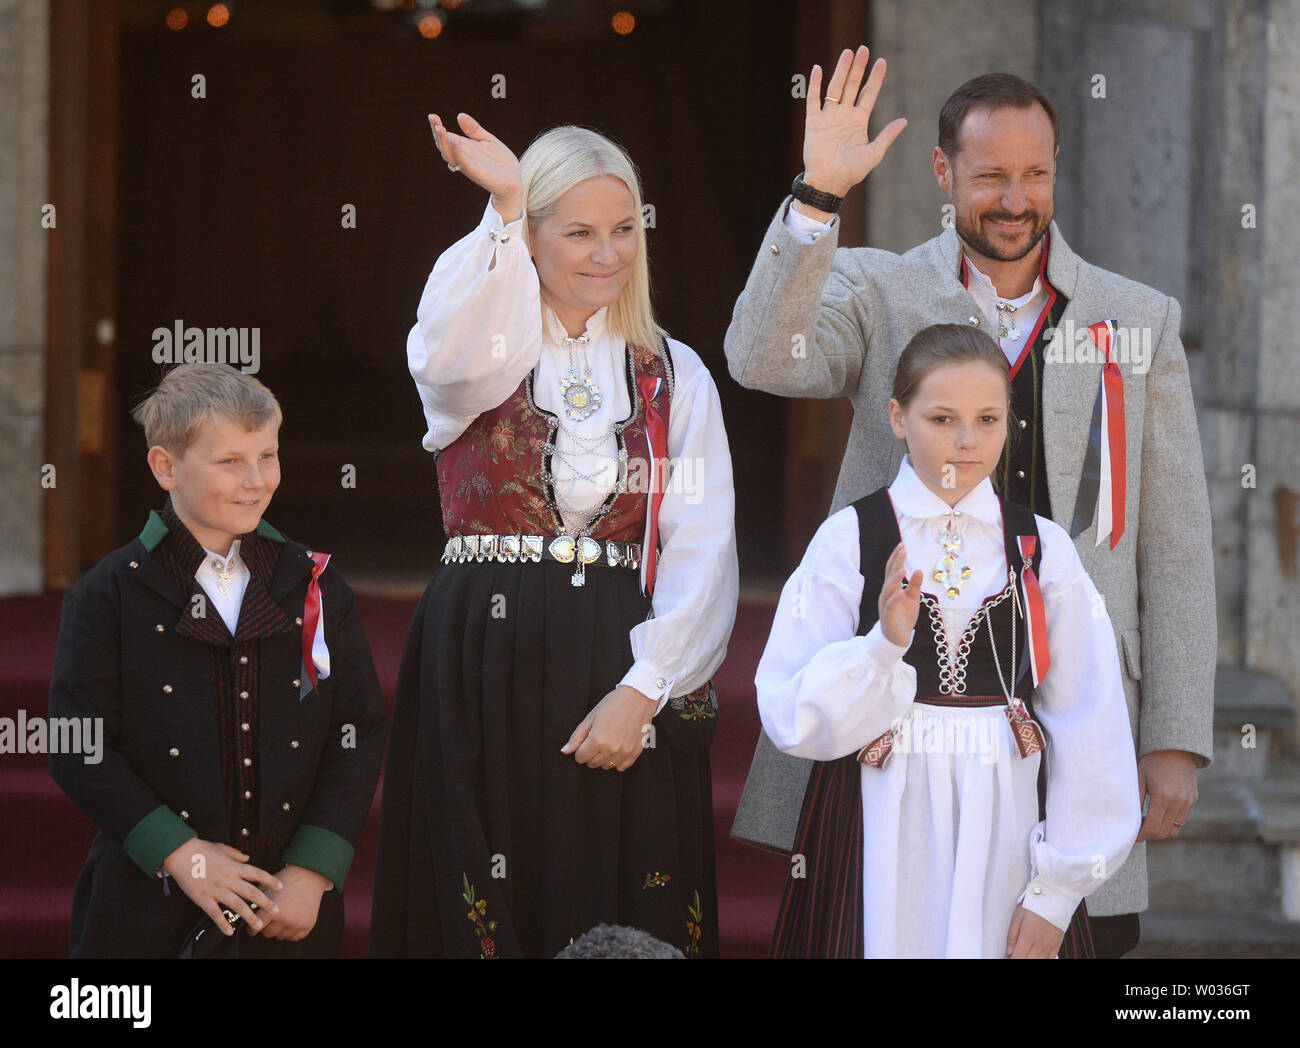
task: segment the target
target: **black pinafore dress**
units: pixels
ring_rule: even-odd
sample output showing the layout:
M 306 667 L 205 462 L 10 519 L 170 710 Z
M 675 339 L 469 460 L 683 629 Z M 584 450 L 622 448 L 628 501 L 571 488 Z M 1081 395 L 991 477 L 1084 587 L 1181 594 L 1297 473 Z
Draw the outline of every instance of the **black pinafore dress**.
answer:
M 860 958 L 865 954 L 863 775 L 881 774 L 880 769 L 864 769 L 855 753 L 836 760 L 814 763 L 800 819 L 793 856 L 798 864 L 786 885 L 778 913 L 770 956 Z M 1026 637 L 1022 602 L 1013 598 L 1009 590 L 1017 586 L 1023 559 L 1015 537 L 1020 535 L 1039 536 L 1032 511 L 1000 498 L 1006 557 L 1014 576 L 999 593 L 987 596 L 973 620 L 963 694 L 941 683 L 937 637 L 930 627 L 930 596 L 924 596 L 912 642 L 903 657 L 917 672 L 917 710 L 951 707 L 1007 707 L 983 617 L 988 617 L 997 639 L 1010 638 L 1013 616 L 1018 638 Z M 854 503 L 859 520 L 860 561 L 865 582 L 859 618 L 859 636 L 869 633 L 878 618 L 877 604 L 888 556 L 902 539 L 886 487 Z M 1093 957 L 1085 906 L 1081 902 L 1064 937 L 1060 957 Z M 1019 652 L 1012 693 L 1033 713 L 1033 690 L 1028 651 Z M 1037 818 L 1045 818 L 1046 751 L 1023 758 L 1012 754 L 1011 760 L 1037 760 Z M 927 887 L 899 877 L 900 899 L 910 892 L 913 905 L 923 905 Z M 1036 540 L 1032 568 L 1039 572 L 1042 544 Z M 1008 669 L 1009 645 L 998 644 L 998 653 Z M 1027 838 L 1022 843 L 1027 856 L 1030 844 Z

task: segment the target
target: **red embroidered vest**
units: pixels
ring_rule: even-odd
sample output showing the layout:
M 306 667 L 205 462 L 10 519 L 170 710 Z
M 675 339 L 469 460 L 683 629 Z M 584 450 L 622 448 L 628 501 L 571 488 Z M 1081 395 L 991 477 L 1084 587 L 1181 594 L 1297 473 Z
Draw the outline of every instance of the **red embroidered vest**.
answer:
M 436 460 L 444 529 L 448 538 L 468 534 L 507 534 L 556 535 L 566 531 L 554 505 L 553 490 L 549 481 L 551 457 L 545 449 L 554 443 L 559 418 L 534 404 L 531 372 L 500 406 L 480 414 L 456 441 L 438 453 Z M 640 379 L 657 380 L 661 390 L 655 400 L 666 433 L 669 413 L 667 344 L 661 353 L 628 345 L 624 370 L 633 411 L 623 424 L 618 446 L 627 450 L 627 491 L 606 497 L 603 514 L 593 524 L 590 537 L 599 541 L 642 542 L 645 529 L 651 454 L 647 428 L 647 411 Z

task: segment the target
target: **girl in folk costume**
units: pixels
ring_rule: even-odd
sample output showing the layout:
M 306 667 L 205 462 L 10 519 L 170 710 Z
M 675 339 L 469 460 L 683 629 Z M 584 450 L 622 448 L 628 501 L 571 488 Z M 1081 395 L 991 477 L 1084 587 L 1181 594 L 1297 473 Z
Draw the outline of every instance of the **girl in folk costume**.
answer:
M 1006 357 L 988 335 L 960 325 L 934 325 L 915 335 L 900 357 L 889 408 L 892 430 L 909 448 L 893 482 L 833 515 L 821 526 L 784 590 L 755 681 L 763 727 L 781 750 L 816 761 L 801 814 L 793 870 L 782 900 L 773 947 L 775 956 L 913 957 L 1090 956 L 1084 897 L 1123 863 L 1140 828 L 1137 775 L 1114 635 L 1104 606 L 1064 529 L 997 495 L 990 481 L 1010 429 L 1010 385 Z
M 436 143 L 446 163 L 492 194 L 479 226 L 439 257 L 425 288 L 406 350 L 429 428 L 423 446 L 435 453 L 447 548 L 414 616 L 401 666 L 384 790 L 371 948 L 376 955 L 550 956 L 602 921 L 638 927 L 694 956 L 716 955 L 718 942 L 708 747 L 717 718 L 710 677 L 723 660 L 738 597 L 730 456 L 715 383 L 693 350 L 663 335 L 652 319 L 639 178 L 623 150 L 593 130 L 562 126 L 540 135 L 520 159 L 470 117 L 459 114 L 460 135 L 429 116 Z

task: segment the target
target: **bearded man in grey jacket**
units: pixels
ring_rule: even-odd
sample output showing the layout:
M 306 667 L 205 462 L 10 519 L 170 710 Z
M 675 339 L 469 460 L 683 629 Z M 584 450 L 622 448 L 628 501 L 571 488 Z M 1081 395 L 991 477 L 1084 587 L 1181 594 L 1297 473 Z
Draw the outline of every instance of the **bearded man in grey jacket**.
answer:
M 868 50 L 843 51 L 822 97 L 822 70 L 814 65 L 809 81 L 802 173 L 774 216 L 736 309 L 724 343 L 731 375 L 746 387 L 790 397 L 851 399 L 854 418 L 831 511 L 840 509 L 893 479 L 905 450 L 890 431 L 888 409 L 897 358 L 913 335 L 933 323 L 964 323 L 984 329 L 1002 345 L 1012 371 L 1016 436 L 993 478 L 1003 496 L 1067 527 L 1117 631 L 1145 816 L 1131 857 L 1087 900 L 1097 956 L 1120 956 L 1137 944 L 1139 912 L 1148 908 L 1145 841 L 1177 836 L 1197 800 L 1196 771 L 1211 762 L 1213 688 L 1217 648 L 1209 505 L 1177 301 L 1151 288 L 1091 265 L 1072 252 L 1052 219 L 1060 117 L 1038 87 L 1009 74 L 986 74 L 959 86 L 942 108 L 932 168 L 952 204 L 953 226 L 902 255 L 868 248 L 837 248 L 839 202 L 880 163 L 907 121 L 895 119 L 872 140 L 867 125 L 886 71 L 880 59 L 867 75 Z M 735 837 L 779 851 L 791 851 L 811 762 L 781 754 L 761 736 L 733 830 Z

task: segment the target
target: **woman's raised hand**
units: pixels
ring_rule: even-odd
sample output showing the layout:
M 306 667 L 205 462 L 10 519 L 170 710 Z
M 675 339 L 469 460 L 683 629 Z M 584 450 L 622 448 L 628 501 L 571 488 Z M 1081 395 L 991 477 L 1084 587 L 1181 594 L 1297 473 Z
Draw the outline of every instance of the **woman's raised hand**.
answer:
M 492 195 L 493 205 L 507 222 L 516 220 L 522 212 L 521 172 L 518 159 L 510 149 L 466 113 L 458 114 L 457 120 L 464 134 L 457 134 L 446 129 L 438 115 L 430 113 L 428 117 L 437 148 L 445 161 Z
M 900 647 L 907 647 L 909 635 L 915 627 L 919 612 L 922 572 L 918 569 L 910 576 L 906 590 L 902 586 L 905 552 L 904 545 L 900 542 L 895 548 L 886 566 L 884 580 L 878 602 L 878 615 L 882 630 L 887 640 Z
M 886 62 L 878 58 L 863 88 L 862 82 L 869 58 L 869 49 L 860 45 L 856 54 L 846 49 L 839 58 L 823 101 L 821 66 L 814 65 L 809 79 L 803 156 L 806 182 L 812 188 L 843 196 L 881 162 L 888 148 L 908 122 L 900 117 L 888 124 L 873 140 L 868 136 L 868 123 L 885 76 Z

